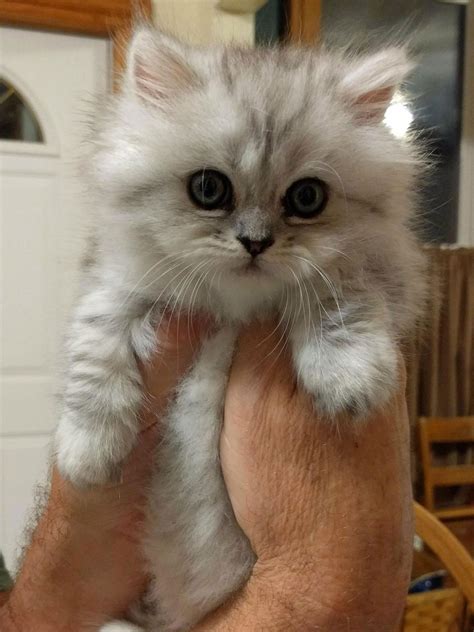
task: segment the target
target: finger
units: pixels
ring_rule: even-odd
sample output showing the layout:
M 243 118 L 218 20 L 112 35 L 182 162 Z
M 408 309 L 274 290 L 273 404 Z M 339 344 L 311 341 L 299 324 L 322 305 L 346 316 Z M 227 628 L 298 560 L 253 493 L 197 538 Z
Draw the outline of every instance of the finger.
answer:
M 213 324 L 211 320 L 205 316 L 199 314 L 191 319 L 185 314 L 172 318 L 164 317 L 160 323 L 157 333 L 157 348 L 152 358 L 141 367 L 146 395 L 148 402 L 145 413 L 145 424 L 149 424 L 151 420 L 156 420 L 156 415 L 163 406 L 181 378 L 191 365 L 194 358 L 203 340 L 212 330 Z
M 252 383 L 256 378 L 271 374 L 274 375 L 280 372 L 286 373 L 289 365 L 286 348 L 287 344 L 286 334 L 277 323 L 270 321 L 264 323 L 260 322 L 254 323 L 242 331 L 238 341 L 232 370 L 237 379 Z
M 291 361 L 288 355 L 287 346 L 283 331 L 273 322 L 255 323 L 243 331 L 238 341 L 234 357 L 226 393 L 225 418 L 229 416 L 241 423 L 245 424 L 248 417 L 253 415 L 252 411 L 261 406 L 268 398 L 269 394 L 273 392 L 273 398 L 278 400 L 275 405 L 286 405 L 296 392 L 296 379 Z
M 198 314 L 191 316 L 188 314 L 179 314 L 172 317 L 165 314 L 161 321 L 157 330 L 157 351 L 162 352 L 161 358 L 165 358 L 167 354 L 171 355 L 180 353 L 185 355 L 188 352 L 193 350 L 211 330 L 214 324 L 211 318 L 204 314 Z

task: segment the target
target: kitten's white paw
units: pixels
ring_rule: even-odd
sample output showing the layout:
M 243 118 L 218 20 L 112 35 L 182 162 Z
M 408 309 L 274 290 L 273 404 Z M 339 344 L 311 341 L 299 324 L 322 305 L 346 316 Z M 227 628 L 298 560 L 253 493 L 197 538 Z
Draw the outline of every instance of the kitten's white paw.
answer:
M 144 632 L 144 629 L 136 625 L 129 622 L 123 621 L 113 621 L 100 628 L 99 632 Z
M 63 417 L 58 427 L 56 435 L 56 461 L 61 474 L 78 487 L 85 487 L 104 484 L 120 480 L 122 462 L 128 455 L 136 441 L 136 433 L 129 427 L 119 424 L 112 419 L 102 424 L 99 428 L 87 429 L 69 421 Z
M 322 416 L 330 419 L 342 414 L 357 420 L 366 418 L 370 412 L 385 404 L 393 394 L 397 383 L 397 355 L 395 347 L 387 338 L 373 336 L 372 345 L 356 344 L 326 348 L 324 353 L 314 355 L 314 349 L 308 348 L 301 350 L 296 359 L 298 373 L 305 388 L 313 395 L 316 409 Z

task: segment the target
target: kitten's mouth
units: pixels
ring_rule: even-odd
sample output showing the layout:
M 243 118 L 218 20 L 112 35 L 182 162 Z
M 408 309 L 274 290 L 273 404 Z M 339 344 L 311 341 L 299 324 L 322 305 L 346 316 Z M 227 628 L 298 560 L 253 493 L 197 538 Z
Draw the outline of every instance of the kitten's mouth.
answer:
M 263 269 L 256 259 L 252 259 L 243 263 L 243 265 L 239 267 L 236 271 L 240 276 L 254 276 L 263 273 Z
M 243 268 L 243 272 L 249 274 L 254 274 L 261 273 L 262 269 L 256 259 L 252 259 L 246 263 Z

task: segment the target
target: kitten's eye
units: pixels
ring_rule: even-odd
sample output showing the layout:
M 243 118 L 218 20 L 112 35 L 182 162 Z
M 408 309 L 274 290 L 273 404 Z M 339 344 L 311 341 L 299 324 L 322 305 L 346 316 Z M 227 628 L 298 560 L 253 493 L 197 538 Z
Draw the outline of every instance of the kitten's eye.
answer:
M 285 215 L 288 217 L 294 216 L 305 219 L 313 218 L 323 211 L 327 201 L 327 189 L 325 184 L 317 178 L 304 178 L 293 183 L 286 192 L 282 202 L 285 209 Z
M 216 170 L 208 169 L 204 169 L 191 175 L 189 180 L 188 187 L 189 196 L 194 203 L 203 209 L 207 210 L 220 209 L 224 208 L 229 209 L 232 199 L 233 192 L 231 183 L 227 176 Z

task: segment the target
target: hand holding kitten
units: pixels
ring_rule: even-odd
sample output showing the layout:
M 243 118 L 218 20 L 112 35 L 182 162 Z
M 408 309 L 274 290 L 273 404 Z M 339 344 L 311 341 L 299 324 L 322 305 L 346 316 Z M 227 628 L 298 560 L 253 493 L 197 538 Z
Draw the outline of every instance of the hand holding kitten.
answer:
M 147 394 L 146 403 L 140 416 L 141 426 L 138 442 L 124 464 L 120 483 L 78 490 L 55 469 L 52 475 L 51 490 L 40 518 L 9 601 L 9 612 L 5 608 L 0 614 L 0 628 L 6 632 L 19 629 L 63 631 L 89 629 L 92 621 L 99 625 L 113 616 L 120 616 L 144 591 L 148 581 L 141 546 L 147 490 L 151 479 L 154 453 L 160 433 L 160 421 L 165 411 L 169 395 L 190 365 L 208 328 L 208 322 L 197 318 L 189 329 L 186 319 L 170 322 L 162 321 L 159 332 L 159 346 L 151 361 L 142 371 Z
M 220 452 L 224 478 L 236 517 L 258 558 L 249 583 L 239 599 L 254 618 L 256 608 L 261 619 L 251 626 L 252 618 L 235 626 L 235 630 L 262 629 L 339 631 L 349 628 L 355 632 L 393 632 L 402 615 L 411 568 L 412 534 L 412 502 L 409 459 L 409 427 L 405 399 L 405 372 L 402 358 L 398 357 L 400 376 L 396 394 L 384 409 L 376 411 L 356 426 L 342 417 L 338 425 L 322 423 L 313 410 L 312 397 L 296 385 L 288 353 L 282 353 L 276 362 L 272 357 L 262 362 L 279 338 L 268 326 L 258 325 L 246 331 L 240 339 L 227 390 Z M 283 620 L 281 627 L 264 625 Z
M 411 539 L 410 502 L 407 438 L 408 427 L 401 383 L 399 393 L 384 413 L 376 414 L 357 430 L 344 427 L 340 434 L 325 424 L 315 422 L 311 399 L 295 386 L 288 358 L 261 360 L 277 341 L 265 325 L 249 328 L 241 337 L 230 377 L 221 445 L 221 457 L 226 482 L 236 516 L 259 558 L 249 582 L 230 605 L 219 609 L 197 629 L 207 632 L 221 630 L 263 629 L 268 621 L 284 630 L 302 629 L 313 621 L 324 631 L 338 629 L 339 620 L 350 617 L 354 630 L 391 630 L 403 604 L 410 563 Z M 208 325 L 197 323 L 190 343 L 185 319 L 179 324 L 163 325 L 159 336 L 162 347 L 143 370 L 149 404 L 139 442 L 125 468 L 121 484 L 78 492 L 55 472 L 51 497 L 38 526 L 7 611 L 0 613 L 1 629 L 11 630 L 10 614 L 27 629 L 40 629 L 44 622 L 57 630 L 78 629 L 95 620 L 99 624 L 122 613 L 142 592 L 146 578 L 139 542 L 144 493 L 149 480 L 152 449 L 159 434 L 158 422 L 167 396 L 191 362 Z

